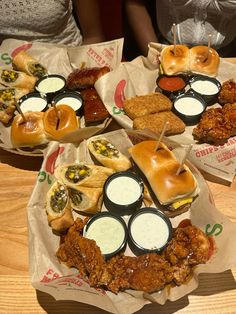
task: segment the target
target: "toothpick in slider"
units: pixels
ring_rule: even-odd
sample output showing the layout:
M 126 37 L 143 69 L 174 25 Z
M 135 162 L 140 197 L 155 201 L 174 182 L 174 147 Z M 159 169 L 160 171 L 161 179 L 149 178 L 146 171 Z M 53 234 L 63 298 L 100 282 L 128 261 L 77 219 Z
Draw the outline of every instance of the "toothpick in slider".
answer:
M 178 176 L 182 170 L 183 168 L 183 166 L 187 158 L 187 157 L 189 154 L 193 146 L 193 144 L 191 144 L 186 151 L 184 156 L 177 170 L 176 175 Z
M 21 109 L 18 103 L 16 101 L 16 106 L 18 111 L 22 117 L 22 118 L 24 122 L 25 123 L 26 123 L 26 119 L 24 114 Z
M 208 37 L 208 47 L 206 61 L 208 59 L 210 51 L 211 45 L 211 34 L 209 34 Z
M 169 124 L 168 120 L 164 125 L 164 126 L 161 133 L 156 146 L 155 149 L 155 151 L 157 151 L 159 147 L 161 141 L 164 135 Z
M 58 129 L 60 121 L 59 113 L 56 107 L 56 105 L 57 104 L 53 103 L 53 107 L 55 111 L 57 120 L 56 127 L 56 131 Z
M 176 41 L 177 43 L 176 36 L 176 25 L 177 24 L 173 23 L 173 28 L 172 29 L 173 33 L 173 37 L 174 49 L 174 55 L 176 55 Z

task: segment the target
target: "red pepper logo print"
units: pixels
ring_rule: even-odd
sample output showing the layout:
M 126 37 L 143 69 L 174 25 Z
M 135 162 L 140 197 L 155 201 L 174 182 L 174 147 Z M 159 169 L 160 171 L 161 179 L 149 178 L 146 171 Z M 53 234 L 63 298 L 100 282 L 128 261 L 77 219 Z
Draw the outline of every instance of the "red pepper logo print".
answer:
M 113 112 L 114 114 L 118 114 L 123 113 L 123 102 L 125 99 L 124 93 L 124 89 L 126 84 L 126 80 L 121 80 L 117 85 L 115 91 L 114 98 L 115 106 L 113 108 Z

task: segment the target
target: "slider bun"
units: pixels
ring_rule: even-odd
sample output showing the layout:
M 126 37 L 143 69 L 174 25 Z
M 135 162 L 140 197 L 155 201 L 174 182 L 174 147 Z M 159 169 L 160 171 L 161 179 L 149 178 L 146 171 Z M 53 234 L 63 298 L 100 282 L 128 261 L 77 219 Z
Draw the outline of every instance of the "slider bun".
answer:
M 165 47 L 161 52 L 160 59 L 161 63 L 164 73 L 168 75 L 172 75 L 188 71 L 189 69 L 189 49 L 187 46 L 183 45 L 176 45 L 176 53 L 174 53 L 174 45 L 172 45 Z
M 146 140 L 148 141 L 143 141 L 129 148 L 129 150 L 128 150 L 132 157 L 135 162 L 142 171 L 147 175 L 153 171 L 153 168 L 156 169 L 160 167 L 164 164 L 176 159 L 175 158 L 174 153 L 170 151 L 165 144 L 161 142 L 158 150 L 156 150 L 157 142 L 158 141 L 152 140 Z M 146 153 L 141 153 L 142 151 Z
M 43 120 L 44 113 L 42 112 L 25 112 L 24 115 L 26 119 L 26 122 L 24 122 L 23 117 L 19 114 L 14 117 L 11 127 L 11 140 L 13 147 L 35 146 L 47 143 L 48 141 L 44 131 Z
M 159 202 L 164 205 L 169 204 L 178 199 L 192 195 L 196 192 L 197 183 L 195 178 L 187 166 L 185 164 L 184 167 L 185 171 L 181 172 L 177 177 L 176 173 L 180 164 L 179 163 L 172 152 L 162 143 L 159 145 L 162 149 L 155 151 L 157 141 L 144 141 L 135 145 L 129 149 L 129 152 L 134 161 L 145 176 Z
M 44 126 L 45 131 L 48 137 L 53 140 L 59 140 L 63 139 L 64 136 L 78 129 L 79 126 L 75 111 L 69 106 L 67 105 L 62 104 L 56 106 L 56 109 L 53 107 L 50 108 L 45 112 L 43 120 Z M 59 124 L 58 121 L 56 110 L 57 110 L 59 119 Z
M 218 55 L 217 51 L 212 48 L 211 47 L 208 54 L 208 47 L 206 46 L 195 46 L 190 49 L 190 70 L 193 72 L 202 74 L 206 74 L 210 76 L 216 76 L 217 74 L 220 61 L 219 55 Z
M 107 167 L 111 168 L 116 171 L 123 171 L 127 170 L 131 167 L 131 163 L 128 157 L 127 157 L 120 152 L 109 140 L 104 137 L 93 137 L 87 141 L 87 146 L 92 155 L 103 165 Z M 115 155 L 113 155 L 113 150 L 115 153 Z M 109 152 L 109 148 L 111 149 Z
M 157 176 L 154 170 L 150 175 L 148 180 L 151 187 L 156 196 L 161 204 L 166 205 L 171 203 L 179 199 L 192 196 L 196 189 L 197 185 L 196 180 L 189 169 L 185 164 L 184 166 L 184 170 L 180 172 L 177 176 L 176 173 L 180 165 L 178 161 L 171 161 L 173 162 L 167 163 L 158 169 L 158 174 Z

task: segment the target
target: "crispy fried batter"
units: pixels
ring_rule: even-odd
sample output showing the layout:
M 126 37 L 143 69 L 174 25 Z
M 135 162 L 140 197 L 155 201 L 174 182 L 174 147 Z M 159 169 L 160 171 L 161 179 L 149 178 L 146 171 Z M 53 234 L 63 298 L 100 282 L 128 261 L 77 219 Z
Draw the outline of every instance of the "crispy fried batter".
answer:
M 236 103 L 231 104 L 227 104 L 222 108 L 212 108 L 204 112 L 199 123 L 193 130 L 193 135 L 195 139 L 204 142 L 218 145 L 226 142 L 229 137 L 236 135 Z
M 226 81 L 222 84 L 222 88 L 218 97 L 218 100 L 220 104 L 232 103 L 236 102 L 236 82 L 232 79 Z
M 70 267 L 77 267 L 83 277 L 87 275 L 91 286 L 98 287 L 105 287 L 109 290 L 115 293 L 127 289 L 131 289 L 143 291 L 151 293 L 163 289 L 165 285 L 170 283 L 179 285 L 185 282 L 188 277 L 192 272 L 192 267 L 200 263 L 206 263 L 209 257 L 210 242 L 205 234 L 197 227 L 190 225 L 183 228 L 177 228 L 174 232 L 172 239 L 162 254 L 153 253 L 149 253 L 136 257 L 124 256 L 123 254 L 119 254 L 106 261 L 104 259 L 99 248 L 93 240 L 83 238 L 80 233 L 85 223 L 79 217 L 75 223 L 69 230 L 57 252 L 57 256 L 61 262 L 65 262 Z
M 124 110 L 127 115 L 132 119 L 150 114 L 159 112 L 163 111 L 167 111 L 171 110 L 172 106 L 172 102 L 169 99 L 169 98 L 162 94 L 158 92 L 154 93 L 152 93 L 145 95 L 137 96 L 127 99 L 124 100 L 123 105 Z

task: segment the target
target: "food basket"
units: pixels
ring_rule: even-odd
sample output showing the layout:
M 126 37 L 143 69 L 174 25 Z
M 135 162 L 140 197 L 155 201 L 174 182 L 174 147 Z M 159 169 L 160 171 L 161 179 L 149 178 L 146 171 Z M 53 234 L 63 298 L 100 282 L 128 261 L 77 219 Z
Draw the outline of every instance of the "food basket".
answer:
M 198 170 L 189 162 L 189 166 L 197 179 L 200 189 L 199 195 L 194 202 L 190 210 L 186 213 L 171 219 L 173 226 L 176 227 L 183 219 L 190 219 L 192 223 L 208 234 L 212 236 L 214 240 L 216 249 L 209 261 L 205 264 L 199 265 L 194 269 L 193 277 L 185 284 L 171 288 L 169 287 L 155 293 L 149 294 L 141 291 L 129 290 L 124 291 L 117 294 L 101 289 L 90 288 L 88 281 L 81 276 L 77 269 L 69 268 L 58 261 L 55 255 L 58 248 L 60 239 L 58 235 L 54 234 L 48 224 L 45 208 L 45 199 L 47 192 L 54 181 L 54 171 L 56 166 L 80 161 L 91 163 L 92 161 L 91 157 L 87 150 L 85 141 L 77 147 L 72 144 L 61 144 L 52 141 L 45 151 L 44 160 L 38 176 L 37 181 L 27 208 L 28 214 L 29 236 L 29 258 L 31 282 L 34 288 L 47 293 L 51 295 L 58 300 L 72 300 L 96 306 L 112 313 L 123 313 L 130 314 L 140 309 L 146 304 L 153 302 L 164 304 L 167 300 L 175 301 L 181 298 L 197 288 L 198 284 L 198 275 L 201 273 L 218 273 L 235 267 L 236 263 L 236 258 L 234 252 L 236 240 L 236 229 L 235 225 L 215 208 L 213 199 L 207 184 Z M 128 156 L 127 149 L 134 143 L 147 139 L 153 138 L 150 134 L 142 133 L 129 130 L 119 130 L 111 132 L 105 134 L 121 151 Z M 167 141 L 166 144 L 172 149 L 182 150 L 177 143 Z M 125 254 L 131 254 L 127 248 Z

